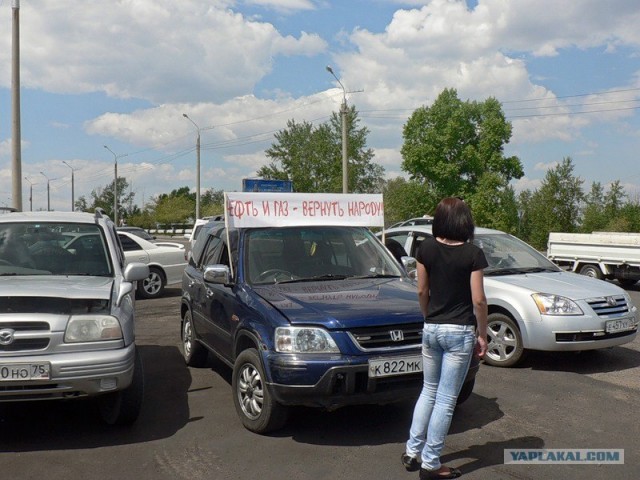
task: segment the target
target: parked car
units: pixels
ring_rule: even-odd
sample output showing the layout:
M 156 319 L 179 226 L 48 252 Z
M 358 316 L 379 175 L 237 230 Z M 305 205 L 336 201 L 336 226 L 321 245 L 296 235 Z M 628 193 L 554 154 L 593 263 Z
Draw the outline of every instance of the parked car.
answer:
M 217 216 L 209 217 L 196 220 L 193 230 L 189 234 L 185 234 L 185 238 L 189 240 L 185 252 L 185 260 L 188 261 L 194 246 L 199 236 L 211 228 L 219 225 L 224 224 L 224 218 L 221 214 Z
M 149 276 L 138 284 L 137 291 L 142 298 L 156 298 L 162 295 L 166 286 L 180 283 L 182 279 L 182 274 L 186 265 L 184 245 L 172 242 L 160 242 L 152 243 L 127 232 L 119 231 L 118 235 L 124 251 L 127 262 L 140 262 L 149 265 Z
M 433 217 L 428 215 L 424 215 L 423 217 L 410 218 L 410 219 L 404 221 L 398 222 L 390 226 L 389 228 L 394 228 L 402 226 L 425 225 L 431 225 L 433 222 Z
M 474 243 L 483 249 L 489 265 L 484 271 L 489 314 L 488 321 L 488 351 L 484 362 L 496 366 L 509 367 L 520 363 L 527 350 L 558 351 L 576 351 L 606 348 L 631 342 L 635 339 L 638 327 L 638 313 L 628 294 L 616 285 L 562 270 L 531 246 L 511 235 L 496 230 L 476 228 Z M 432 234 L 431 225 L 416 225 L 385 230 L 385 242 L 398 242 L 409 257 L 414 257 L 421 242 Z
M 422 386 L 421 336 L 423 325 L 415 283 L 367 228 L 350 226 L 303 226 L 230 229 L 228 234 L 224 223 L 208 230 L 196 243 L 183 277 L 181 311 L 181 333 L 185 362 L 192 367 L 205 366 L 209 351 L 232 369 L 232 385 L 235 408 L 244 426 L 253 432 L 264 433 L 280 428 L 286 422 L 288 406 L 301 405 L 331 409 L 351 404 L 381 404 L 416 398 Z M 474 359 L 459 398 L 460 404 L 472 394 L 479 362 Z
M 151 242 L 155 242 L 156 236 L 149 233 L 144 229 L 140 227 L 124 226 L 122 227 L 117 227 L 117 230 L 131 233 L 143 239 Z
M 99 211 L 93 214 L 75 212 L 17 212 L 0 215 L 0 402 L 64 399 L 93 398 L 97 400 L 103 420 L 109 424 L 130 424 L 137 419 L 142 405 L 144 382 L 142 362 L 134 341 L 135 306 L 134 283 L 147 277 L 149 270 L 145 264 L 133 262 L 127 264 L 113 223 Z M 68 242 L 70 234 L 74 237 L 89 236 L 92 240 L 86 249 L 78 243 L 73 249 L 65 249 L 62 245 Z

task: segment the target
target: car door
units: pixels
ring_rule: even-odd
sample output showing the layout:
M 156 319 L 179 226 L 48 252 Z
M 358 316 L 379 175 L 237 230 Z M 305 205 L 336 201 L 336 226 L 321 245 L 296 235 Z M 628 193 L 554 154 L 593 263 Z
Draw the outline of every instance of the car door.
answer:
M 416 258 L 418 249 L 421 243 L 427 238 L 433 237 L 432 235 L 424 232 L 416 231 L 411 231 L 407 240 L 406 248 L 405 248 L 410 257 Z
M 231 360 L 233 335 L 237 324 L 234 313 L 237 309 L 237 302 L 232 286 L 211 283 L 204 280 L 204 271 L 207 266 L 216 265 L 224 265 L 229 266 L 229 259 L 224 230 L 218 235 L 210 234 L 202 254 L 197 262 L 197 273 L 192 280 L 193 284 L 192 297 L 194 324 L 200 338 L 221 357 Z
M 136 262 L 140 262 L 145 264 L 149 264 L 149 256 L 145 250 L 132 238 L 128 236 L 121 233 L 117 233 L 119 238 L 125 255 L 126 263 Z

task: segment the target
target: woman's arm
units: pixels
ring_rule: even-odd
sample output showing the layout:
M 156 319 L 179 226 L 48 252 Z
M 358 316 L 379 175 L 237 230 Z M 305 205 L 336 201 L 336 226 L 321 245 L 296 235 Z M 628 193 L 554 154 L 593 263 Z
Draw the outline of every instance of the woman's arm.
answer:
M 429 290 L 429 281 L 428 274 L 425 267 L 421 262 L 417 262 L 417 269 L 418 291 L 418 296 L 420 307 L 423 317 L 426 317 L 428 309 L 428 305 L 430 297 Z
M 474 310 L 477 321 L 477 325 L 478 353 L 481 358 L 487 353 L 487 319 L 488 313 L 487 302 L 484 290 L 483 279 L 483 270 L 474 270 L 471 275 L 471 287 L 472 301 L 474 306 Z

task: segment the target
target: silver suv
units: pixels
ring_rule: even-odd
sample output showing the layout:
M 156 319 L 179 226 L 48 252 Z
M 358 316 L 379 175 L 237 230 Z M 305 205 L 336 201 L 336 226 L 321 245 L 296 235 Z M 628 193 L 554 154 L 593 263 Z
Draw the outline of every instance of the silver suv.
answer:
M 0 402 L 96 397 L 103 420 L 109 424 L 131 424 L 137 419 L 142 403 L 144 384 L 142 364 L 134 340 L 135 282 L 148 277 L 148 267 L 140 263 L 125 264 L 124 255 L 113 223 L 100 210 L 94 214 L 74 212 L 12 212 L 0 216 Z M 71 242 L 74 248 L 64 248 L 76 236 L 85 241 Z

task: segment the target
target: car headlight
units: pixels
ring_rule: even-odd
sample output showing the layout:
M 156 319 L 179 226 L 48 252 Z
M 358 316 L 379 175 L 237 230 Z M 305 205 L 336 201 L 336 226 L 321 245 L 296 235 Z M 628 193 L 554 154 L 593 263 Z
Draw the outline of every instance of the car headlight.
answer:
M 319 328 L 307 327 L 277 327 L 275 333 L 275 345 L 276 351 L 284 353 L 339 353 L 339 350 L 335 342 L 327 331 Z
M 581 315 L 584 313 L 575 302 L 565 297 L 549 294 L 535 293 L 532 296 L 541 314 L 550 315 Z
M 114 316 L 100 315 L 75 315 L 70 318 L 65 331 L 64 341 L 67 343 L 90 342 L 96 341 L 117 340 L 123 338 L 122 330 L 119 321 Z

